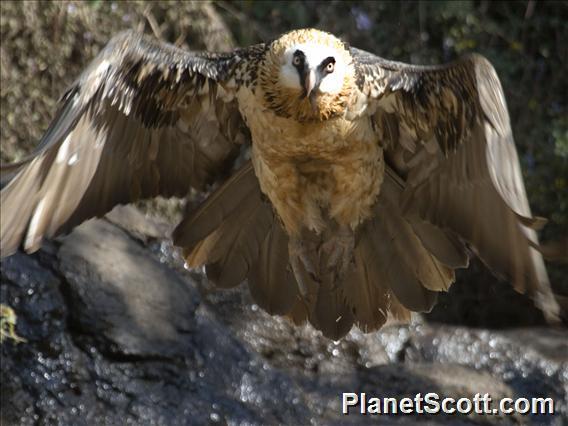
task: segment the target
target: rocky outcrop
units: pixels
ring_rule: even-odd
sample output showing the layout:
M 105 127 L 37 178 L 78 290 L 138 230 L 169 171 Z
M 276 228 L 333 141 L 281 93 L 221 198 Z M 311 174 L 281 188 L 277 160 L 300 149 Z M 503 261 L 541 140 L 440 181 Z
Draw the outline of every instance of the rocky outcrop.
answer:
M 419 321 L 412 325 L 392 325 L 377 333 L 365 335 L 355 329 L 341 342 L 328 341 L 308 326 L 296 328 L 283 318 L 270 317 L 253 304 L 245 287 L 227 291 L 215 291 L 198 271 L 186 271 L 177 252 L 163 236 L 167 234 L 168 225 L 148 218 L 133 208 L 122 208 L 105 219 L 88 221 L 65 238 L 47 244 L 40 252 L 30 256 L 20 253 L 2 261 L 1 302 L 12 307 L 18 316 L 17 331 L 27 343 L 4 342 L 1 347 L 2 424 L 118 425 L 237 424 L 355 424 L 376 423 L 378 419 L 352 411 L 348 417 L 341 414 L 341 392 L 364 392 L 371 396 L 412 397 L 417 393 L 436 392 L 441 396 L 461 397 L 488 392 L 493 398 L 550 396 L 555 399 L 558 413 L 553 416 L 383 416 L 380 424 L 537 424 L 560 425 L 568 421 L 568 333 L 563 329 L 533 328 L 499 331 L 430 324 Z

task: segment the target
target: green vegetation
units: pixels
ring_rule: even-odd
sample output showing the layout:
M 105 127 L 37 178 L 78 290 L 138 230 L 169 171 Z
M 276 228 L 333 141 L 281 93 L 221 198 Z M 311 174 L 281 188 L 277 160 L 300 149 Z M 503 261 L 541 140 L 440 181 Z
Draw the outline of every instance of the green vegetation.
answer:
M 12 308 L 4 304 L 0 304 L 0 344 L 2 344 L 5 340 L 9 339 L 13 340 L 16 344 L 26 342 L 26 340 L 17 335 L 15 331 L 15 327 L 17 323 L 17 317 Z

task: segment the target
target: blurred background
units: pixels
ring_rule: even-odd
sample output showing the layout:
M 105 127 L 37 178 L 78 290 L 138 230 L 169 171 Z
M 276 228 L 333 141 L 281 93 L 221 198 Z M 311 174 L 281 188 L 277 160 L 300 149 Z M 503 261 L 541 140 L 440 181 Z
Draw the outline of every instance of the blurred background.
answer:
M 355 2 L 329 1 L 155 2 L 91 1 L 77 2 L 0 2 L 0 96 L 1 162 L 17 161 L 34 147 L 53 116 L 59 96 L 112 36 L 124 29 L 136 29 L 181 46 L 197 50 L 227 50 L 271 39 L 293 28 L 314 27 L 334 33 L 353 45 L 389 59 L 418 64 L 434 64 L 450 61 L 467 52 L 480 52 L 492 62 L 503 83 L 533 213 L 551 220 L 541 235 L 545 242 L 568 233 L 568 1 L 489 1 Z M 567 334 L 552 335 L 545 353 L 559 364 L 541 378 L 530 363 L 512 367 L 523 358 L 522 348 L 542 334 L 541 330 L 513 336 L 508 359 L 499 368 L 478 360 L 490 356 L 492 338 L 502 343 L 503 335 L 484 334 L 485 330 L 507 330 L 531 326 L 547 327 L 541 314 L 528 299 L 512 291 L 507 283 L 499 282 L 476 260 L 468 270 L 459 272 L 457 282 L 425 319 L 428 328 L 409 332 L 396 329 L 379 336 L 380 343 L 397 347 L 385 360 L 389 362 L 419 361 L 460 363 L 457 356 L 441 355 L 431 342 L 437 336 L 437 345 L 449 344 L 447 352 L 465 350 L 457 341 L 469 346 L 480 339 L 481 351 L 463 364 L 499 375 L 512 392 L 555 393 L 566 402 L 567 362 L 562 344 Z M 379 374 L 380 380 L 401 379 L 394 370 L 368 372 L 369 362 L 362 353 L 370 348 L 359 332 L 338 347 L 290 327 L 250 308 L 248 295 L 232 292 L 203 296 L 204 302 L 234 334 L 274 367 L 301 374 L 306 370 L 331 371 L 338 367 L 321 367 L 320 355 L 333 360 L 338 350 L 366 374 Z M 2 301 L 20 312 L 23 335 L 36 333 L 33 329 L 39 307 L 26 300 L 24 285 L 34 273 L 19 264 L 29 261 L 23 258 L 2 263 Z M 30 367 L 17 362 L 2 369 L 3 399 L 17 414 L 26 407 L 5 394 L 4 383 L 11 382 L 16 394 L 25 380 L 13 377 L 13 370 Z M 548 264 L 553 288 L 562 297 L 568 296 L 568 266 Z M 301 422 L 319 417 L 311 402 L 290 417 L 271 416 L 271 420 Z M 55 309 L 61 335 L 78 331 L 66 318 L 75 318 L 70 306 Z M 48 248 L 29 260 L 45 266 L 61 280 L 59 268 L 52 265 L 57 248 Z M 20 345 L 12 350 L 3 345 L 3 357 L 20 356 L 32 363 L 33 356 Z M 325 400 L 324 391 L 310 381 L 308 394 Z M 78 347 L 102 348 L 82 333 Z M 260 327 L 276 327 L 278 331 L 260 332 L 242 324 L 249 320 Z M 28 420 L 50 409 L 38 407 L 37 397 Z M 244 420 L 256 404 L 241 401 Z M 219 414 L 210 421 L 224 420 L 222 405 L 210 411 Z M 70 300 L 68 284 L 62 284 L 63 303 Z M 27 344 L 36 349 L 48 335 L 38 333 L 36 343 Z M 443 324 L 456 327 L 449 338 Z M 158 250 L 144 240 L 145 245 L 153 254 Z M 63 368 L 55 362 L 51 368 Z M 468 377 L 457 371 L 456 377 Z M 127 357 L 122 361 L 137 363 Z

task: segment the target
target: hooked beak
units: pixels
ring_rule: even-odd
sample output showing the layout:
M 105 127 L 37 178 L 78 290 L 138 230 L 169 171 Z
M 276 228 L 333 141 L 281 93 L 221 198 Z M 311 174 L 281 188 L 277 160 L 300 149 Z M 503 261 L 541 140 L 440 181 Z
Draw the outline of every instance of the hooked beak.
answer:
M 312 69 L 311 68 L 305 76 L 304 82 L 305 96 L 309 98 L 316 85 L 317 81 L 316 72 Z

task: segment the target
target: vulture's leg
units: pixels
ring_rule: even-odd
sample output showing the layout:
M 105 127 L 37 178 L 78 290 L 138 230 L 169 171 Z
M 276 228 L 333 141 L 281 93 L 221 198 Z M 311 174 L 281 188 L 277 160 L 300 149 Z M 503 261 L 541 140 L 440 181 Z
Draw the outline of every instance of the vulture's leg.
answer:
M 341 225 L 334 233 L 327 237 L 325 242 L 321 246 L 319 250 L 320 259 L 324 262 L 321 266 L 322 270 L 334 273 L 336 283 L 341 282 L 347 272 L 350 268 L 353 262 L 353 255 L 355 244 L 355 238 L 354 233 L 350 227 L 346 225 Z
M 291 237 L 289 241 L 289 258 L 290 264 L 298 285 L 301 296 L 305 298 L 308 294 L 308 282 L 318 282 L 318 271 L 315 260 L 316 248 L 311 241 L 307 241 L 303 239 Z

